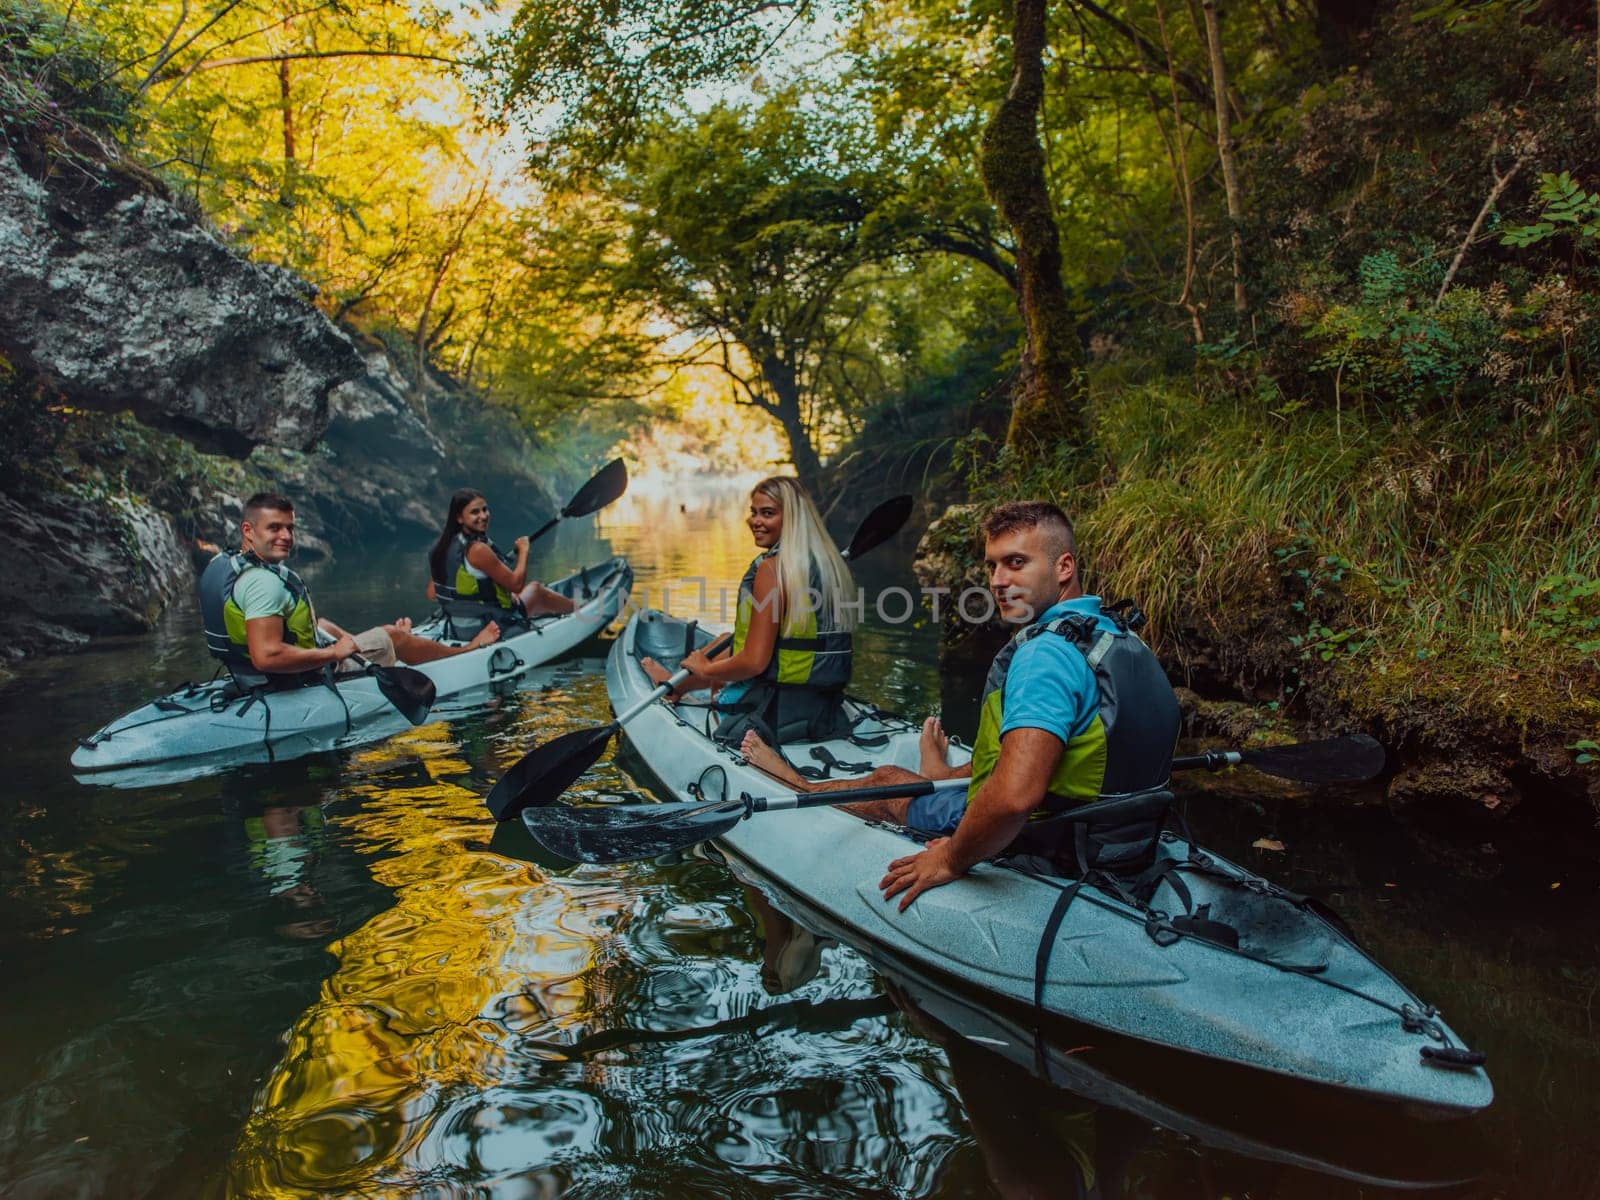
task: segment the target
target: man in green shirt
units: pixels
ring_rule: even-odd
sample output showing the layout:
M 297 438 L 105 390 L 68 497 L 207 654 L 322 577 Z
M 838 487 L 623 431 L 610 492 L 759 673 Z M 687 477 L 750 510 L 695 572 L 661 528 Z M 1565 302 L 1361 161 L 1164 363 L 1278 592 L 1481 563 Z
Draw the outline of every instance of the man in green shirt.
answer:
M 339 671 L 363 669 L 348 659 L 357 654 L 374 665 L 417 664 L 449 657 L 497 640 L 499 627 L 491 622 L 465 646 L 450 646 L 413 635 L 409 617 L 352 635 L 326 618 L 317 619 L 309 593 L 299 576 L 285 565 L 295 545 L 295 517 L 292 502 L 279 495 L 259 492 L 246 502 L 242 516 L 240 554 L 220 554 L 205 571 L 200 582 L 201 604 L 209 648 L 233 669 L 281 678 L 311 673 L 331 664 Z

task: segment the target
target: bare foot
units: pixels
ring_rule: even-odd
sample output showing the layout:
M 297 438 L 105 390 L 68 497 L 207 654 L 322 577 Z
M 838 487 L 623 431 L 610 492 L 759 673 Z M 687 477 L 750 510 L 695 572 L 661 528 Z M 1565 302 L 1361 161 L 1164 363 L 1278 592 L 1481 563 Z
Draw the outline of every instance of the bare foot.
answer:
M 470 650 L 493 643 L 500 638 L 501 630 L 496 622 L 490 621 L 465 645 L 464 650 Z
M 786 761 L 755 732 L 751 730 L 746 732 L 739 749 L 746 760 L 759 769 L 797 790 L 811 790 L 807 781 L 790 767 Z
M 940 779 L 949 777 L 952 773 L 947 760 L 949 738 L 944 731 L 940 719 L 936 716 L 930 716 L 924 723 L 919 740 L 920 761 L 919 774 L 928 779 Z

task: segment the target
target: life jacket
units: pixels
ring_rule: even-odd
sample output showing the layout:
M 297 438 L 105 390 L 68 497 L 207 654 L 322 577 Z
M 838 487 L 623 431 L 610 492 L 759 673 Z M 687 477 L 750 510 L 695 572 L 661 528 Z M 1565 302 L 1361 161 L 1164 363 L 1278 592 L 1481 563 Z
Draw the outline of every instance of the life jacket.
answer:
M 772 658 L 759 678 L 779 686 L 841 692 L 852 677 L 853 641 L 850 633 L 838 627 L 836 617 L 823 597 L 820 572 L 816 564 L 811 562 L 808 586 L 816 608 L 790 633 L 780 631 Z M 739 654 L 746 643 L 755 606 L 753 587 L 756 574 L 762 562 L 778 554 L 775 547 L 755 557 L 740 581 L 732 651 Z
M 527 622 L 520 599 L 469 565 L 466 555 L 473 542 L 482 542 L 510 569 L 516 560 L 502 551 L 484 535 L 470 536 L 460 530 L 447 547 L 442 573 L 432 573 L 435 596 L 454 633 L 464 639 L 476 632 L 467 628 L 454 628 L 458 621 L 469 626 L 474 623 L 480 628 L 492 620 L 503 626 Z
M 1083 655 L 1098 684 L 1098 709 L 1088 728 L 1068 741 L 1034 820 L 1095 800 L 1124 796 L 1165 787 L 1170 774 L 1172 754 L 1182 722 L 1176 697 L 1155 655 L 1133 631 L 1144 617 L 1127 601 L 1130 611 L 1128 618 L 1111 609 L 1103 611 L 1116 627 L 1115 631 L 1102 628 L 1094 616 L 1077 613 L 1032 625 L 1017 634 L 997 655 L 986 678 L 979 727 L 972 754 L 973 775 L 967 796 L 975 796 L 999 758 L 1006 678 L 1017 651 L 1034 637 L 1063 636 Z
M 433 576 L 436 595 L 441 599 L 469 601 L 509 610 L 517 604 L 516 596 L 469 565 L 467 559 L 468 548 L 475 542 L 483 542 L 509 569 L 516 560 L 502 551 L 484 535 L 471 536 L 459 531 L 447 546 L 442 579 L 438 573 Z
M 291 609 L 283 617 L 282 641 L 308 650 L 316 647 L 315 616 L 308 589 L 295 571 L 284 566 L 269 566 L 252 552 L 230 553 L 225 551 L 215 556 L 202 573 L 198 586 L 202 618 L 208 651 L 228 668 L 235 680 L 245 687 L 293 686 L 322 677 L 321 668 L 272 676 L 258 670 L 249 657 L 245 614 L 234 599 L 235 586 L 246 571 L 257 569 L 272 572 L 283 582 L 291 597 Z

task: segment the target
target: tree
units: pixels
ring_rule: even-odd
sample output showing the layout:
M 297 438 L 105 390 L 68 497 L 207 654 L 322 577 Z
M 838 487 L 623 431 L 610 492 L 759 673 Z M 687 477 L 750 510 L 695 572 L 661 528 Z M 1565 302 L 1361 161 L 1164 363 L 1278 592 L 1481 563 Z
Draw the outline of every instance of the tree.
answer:
M 539 159 L 547 167 L 556 156 L 569 171 L 591 167 L 622 151 L 639 134 L 643 117 L 668 105 L 689 86 L 733 78 L 754 68 L 788 26 L 813 14 L 810 3 L 766 3 L 754 0 L 642 0 L 626 6 L 607 3 L 554 6 L 525 2 L 495 56 L 502 100 L 514 109 L 544 113 L 552 103 L 565 106 Z M 1026 340 L 1012 424 L 1013 441 L 1021 450 L 1062 435 L 1077 443 L 1085 439 L 1081 351 L 1060 275 L 1060 251 L 1037 128 L 1044 92 L 1045 0 L 1016 0 L 1011 87 L 987 124 L 979 161 L 982 180 L 1010 228 L 1016 249 L 1016 281 Z M 786 430 L 796 421 L 789 398 L 802 386 L 793 362 L 751 346 Z M 813 452 L 798 422 L 791 433 L 798 468 Z M 1003 262 L 988 245 L 992 266 Z
M 748 115 L 727 106 L 681 122 L 655 124 L 623 166 L 606 172 L 606 189 L 626 230 L 621 259 L 609 269 L 609 286 L 698 341 L 675 352 L 680 362 L 710 359 L 733 381 L 741 400 L 772 416 L 784 429 L 799 478 L 814 485 L 821 469 L 817 442 L 830 410 L 829 379 L 836 381 L 864 311 L 869 267 L 890 255 L 893 242 L 876 216 L 886 191 L 877 171 L 833 159 L 815 127 L 819 118 L 801 113 L 793 96 L 779 95 Z

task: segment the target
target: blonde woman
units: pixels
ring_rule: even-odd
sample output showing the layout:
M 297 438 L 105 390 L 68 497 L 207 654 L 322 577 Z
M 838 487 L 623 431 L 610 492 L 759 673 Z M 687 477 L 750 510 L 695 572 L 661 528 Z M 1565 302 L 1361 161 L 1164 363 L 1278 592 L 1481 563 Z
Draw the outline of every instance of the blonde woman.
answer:
M 683 690 L 720 687 L 715 706 L 725 715 L 716 735 L 719 740 L 737 743 L 752 729 L 771 744 L 835 736 L 841 729 L 843 693 L 851 674 L 854 610 L 844 606 L 857 598 L 853 579 L 808 493 L 795 478 L 779 476 L 763 480 L 752 489 L 747 523 L 759 552 L 741 579 L 731 655 L 713 662 L 696 650 L 680 663 L 694 672 Z M 668 671 L 648 657 L 641 664 L 657 683 L 666 680 Z

